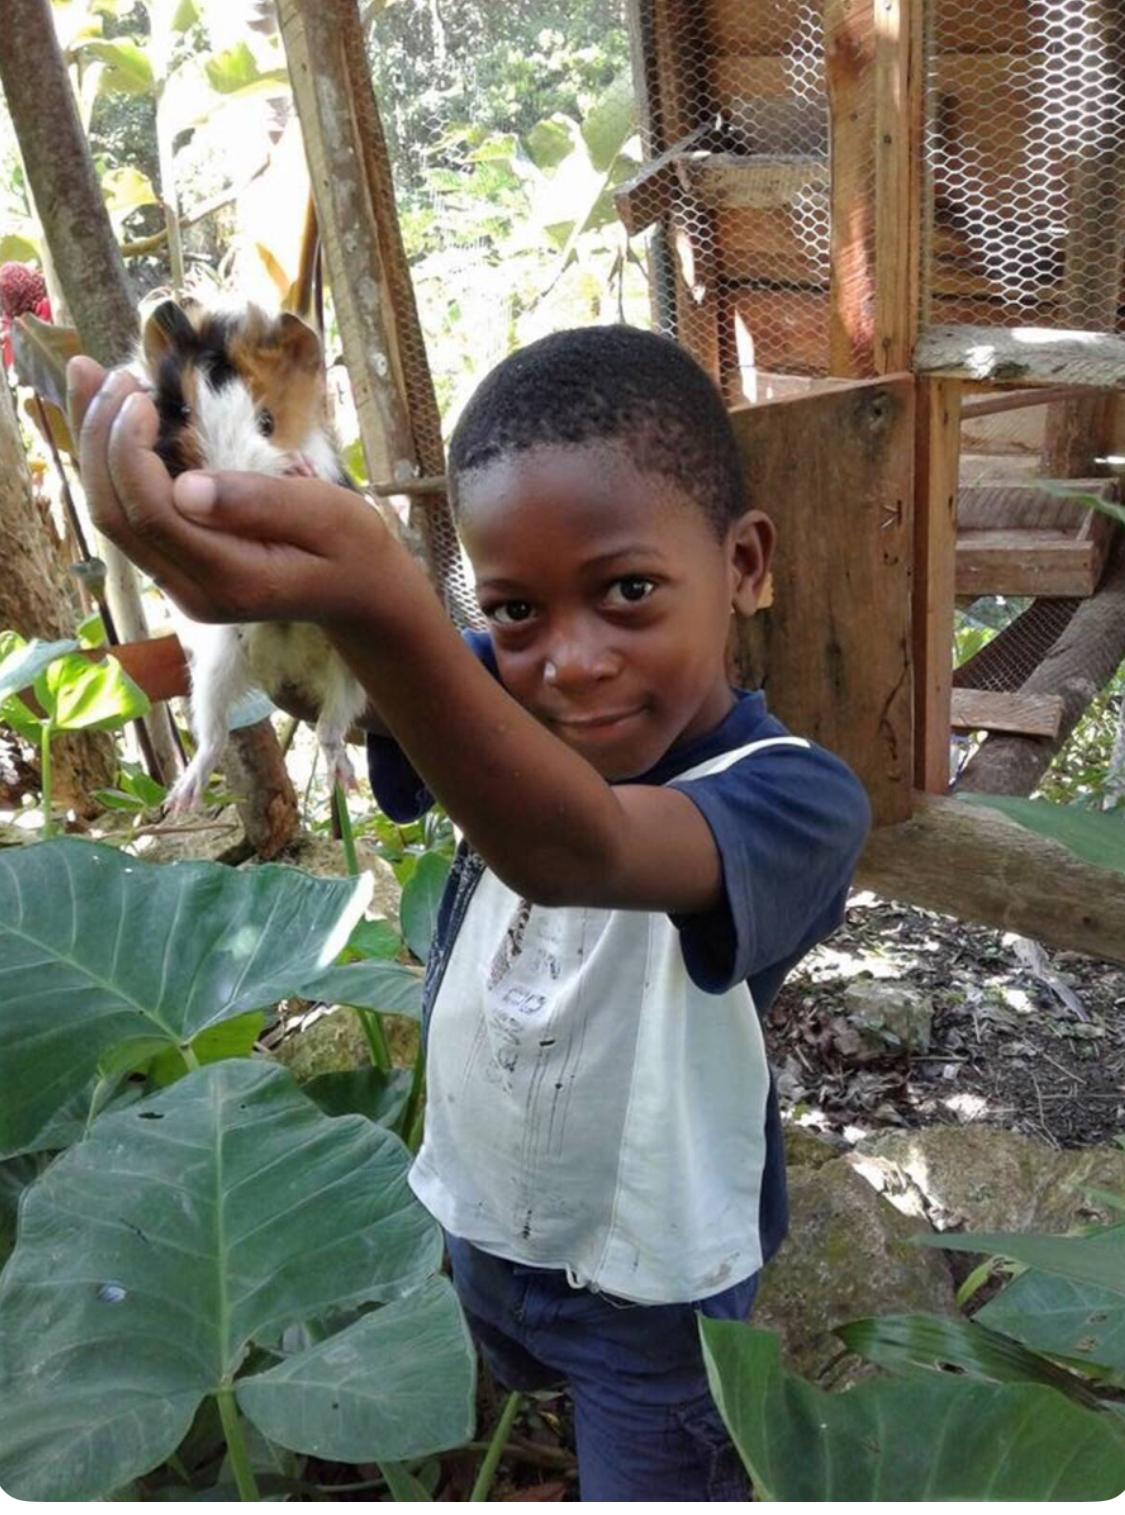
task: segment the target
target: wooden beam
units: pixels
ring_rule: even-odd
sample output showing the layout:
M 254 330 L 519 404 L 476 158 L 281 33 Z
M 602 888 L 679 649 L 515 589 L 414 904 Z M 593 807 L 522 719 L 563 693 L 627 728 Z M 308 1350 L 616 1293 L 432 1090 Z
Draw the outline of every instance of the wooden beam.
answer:
M 769 156 L 728 153 L 689 152 L 677 155 L 674 161 L 674 171 L 683 190 L 706 206 L 742 209 L 768 209 L 791 205 L 798 197 L 812 191 L 827 193 L 829 185 L 829 168 L 826 158 L 804 155 Z
M 868 377 L 875 374 L 875 227 L 874 204 L 875 164 L 875 75 L 876 41 L 872 0 L 824 0 L 825 63 L 830 125 L 830 375 L 848 377 Z
M 707 124 L 701 126 L 643 165 L 637 173 L 614 190 L 613 198 L 616 211 L 629 236 L 635 236 L 670 212 L 680 189 L 680 180 L 677 174 L 677 163 L 680 157 L 705 138 L 713 128 Z
M 981 730 L 1014 732 L 1026 735 L 1057 737 L 1063 713 L 1062 697 L 1025 695 L 1017 692 L 976 689 L 965 687 L 952 690 L 951 718 L 953 729 L 965 731 Z
M 913 433 L 913 384 L 905 374 L 736 409 L 730 414 L 746 469 L 749 502 L 769 511 L 778 528 L 773 607 L 740 624 L 739 670 L 742 681 L 763 686 L 774 712 L 794 730 L 819 741 L 845 758 L 864 782 L 879 825 L 908 816 L 912 789 L 910 623 L 911 506 Z
M 279 0 L 278 14 L 294 96 L 304 138 L 328 273 L 370 477 L 398 479 L 439 475 L 445 468 L 440 416 L 426 357 L 426 349 L 397 216 L 389 155 L 367 61 L 357 0 Z M 432 501 L 425 511 L 411 512 L 411 523 L 421 540 L 430 574 L 442 595 L 461 577 L 460 554 L 448 509 Z M 399 525 L 393 510 L 382 512 L 395 531 Z
M 1125 875 L 1088 864 L 1060 845 L 1042 837 L 987 806 L 918 795 L 915 815 L 905 823 L 873 831 L 859 865 L 856 883 L 886 897 L 1024 935 L 1051 946 L 1087 953 L 1125 965 Z
M 930 793 L 946 793 L 949 783 L 949 746 L 955 592 L 956 514 L 960 441 L 960 385 L 949 381 L 919 382 L 916 403 L 913 622 L 915 787 Z
M 1066 386 L 1125 389 L 1125 338 L 1100 333 L 1025 327 L 1008 329 L 974 326 L 934 326 L 922 332 L 914 348 L 913 368 L 920 377 L 984 381 L 1012 387 Z
M 922 217 L 920 160 L 923 129 L 922 7 L 914 0 L 874 0 L 875 54 L 874 102 L 875 160 L 875 262 L 874 353 L 877 372 L 900 372 L 908 368 L 918 329 Z

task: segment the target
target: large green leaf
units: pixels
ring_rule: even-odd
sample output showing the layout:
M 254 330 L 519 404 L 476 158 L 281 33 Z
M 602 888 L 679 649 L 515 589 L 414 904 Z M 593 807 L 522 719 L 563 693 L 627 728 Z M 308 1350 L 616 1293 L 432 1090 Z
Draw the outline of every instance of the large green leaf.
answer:
M 451 1285 L 443 1278 L 430 1279 L 416 1294 L 369 1314 L 331 1339 L 246 1380 L 238 1389 L 238 1400 L 248 1415 L 269 1438 L 295 1451 L 345 1462 L 403 1460 L 445 1450 L 469 1439 L 473 1429 L 475 1378 L 472 1345 Z
M 998 1254 L 1042 1271 L 1103 1288 L 1117 1294 L 1125 1294 L 1125 1225 L 1118 1225 L 1088 1237 L 1064 1237 L 1017 1233 L 922 1233 L 911 1237 L 912 1244 L 987 1254 Z
M 1080 1282 L 1031 1269 L 1016 1278 L 978 1312 L 976 1319 L 1021 1341 L 1036 1350 L 1104 1366 L 1117 1373 L 1125 1373 L 1125 1294 L 1087 1282 Z M 1113 1231 L 1089 1238 L 1086 1243 L 1092 1250 L 1108 1245 L 1119 1259 L 1120 1253 Z
M 408 1099 L 412 1081 L 411 1071 L 401 1069 L 385 1070 L 369 1066 L 363 1068 L 331 1071 L 317 1075 L 301 1084 L 304 1091 L 327 1115 L 358 1114 L 384 1125 L 393 1126 L 401 1114 Z
M 427 957 L 435 928 L 441 899 L 450 870 L 450 863 L 441 853 L 427 852 L 420 857 L 413 873 L 403 888 L 400 906 L 400 919 L 403 935 L 412 953 L 424 963 Z
M 127 37 L 114 40 L 93 40 L 85 42 L 76 50 L 97 59 L 105 65 L 99 86 L 101 92 L 147 95 L 155 93 L 155 80 L 151 61 L 146 51 L 136 42 Z
M 957 796 L 960 800 L 996 809 L 1026 828 L 1059 843 L 1077 856 L 1098 867 L 1125 874 L 1125 825 L 1119 815 L 1045 801 L 979 793 L 967 793 Z
M 1116 1416 L 1080 1408 L 1050 1388 L 1027 1384 L 991 1384 L 939 1374 L 865 1381 L 840 1394 L 824 1392 L 782 1368 L 775 1336 L 737 1322 L 702 1318 L 700 1323 L 705 1363 L 712 1392 L 761 1499 L 833 1501 L 924 1500 L 1110 1499 L 1125 1489 L 1125 1427 Z
M 129 721 L 148 713 L 151 704 L 142 689 L 128 676 L 116 658 L 109 656 L 99 662 L 91 662 L 80 653 L 70 653 L 56 660 L 40 675 L 35 684 L 36 695 L 51 719 L 53 725 L 58 731 L 118 729 Z
M 206 77 L 213 90 L 220 94 L 229 95 L 255 88 L 276 92 L 289 87 L 288 72 L 283 68 L 261 69 L 257 59 L 246 42 L 242 41 L 226 51 L 211 55 L 206 61 L 204 67 Z
M 67 639 L 48 642 L 37 639 L 27 642 L 15 632 L 0 633 L 0 702 L 26 688 L 30 688 L 51 663 L 65 654 L 77 651 L 79 643 L 75 640 Z
M 582 129 L 593 167 L 601 173 L 608 172 L 636 126 L 636 97 L 630 72 L 626 71 L 614 79 L 595 103 L 584 119 Z
M 202 1398 L 232 1382 L 254 1338 L 348 1305 L 395 1298 L 418 1286 L 440 1264 L 441 1232 L 411 1194 L 406 1179 L 411 1155 L 391 1132 L 359 1117 L 327 1118 L 302 1094 L 287 1071 L 267 1063 L 235 1060 L 206 1067 L 124 1113 L 102 1116 L 86 1139 L 59 1158 L 24 1197 L 17 1246 L 0 1282 L 0 1487 L 21 1499 L 95 1499 L 164 1461 L 186 1434 Z
M 296 990 L 303 998 L 420 1018 L 421 1010 L 422 980 L 419 971 L 403 965 L 373 959 L 362 962 L 327 968 L 302 980 Z
M 922 1315 L 899 1315 L 857 1320 L 835 1330 L 848 1347 L 874 1363 L 894 1371 L 959 1371 L 990 1382 L 1032 1382 L 1051 1387 L 1089 1408 L 1100 1408 L 1097 1398 L 1079 1378 L 999 1332 L 977 1322 Z
M 200 1032 L 246 1011 L 274 1004 L 336 957 L 371 896 L 372 878 L 320 879 L 277 864 L 239 871 L 206 861 L 159 865 L 139 861 L 108 847 L 69 838 L 0 851 L 0 1156 L 30 1149 L 55 1112 L 92 1079 L 101 1061 L 132 1049 L 149 1056 L 164 1047 L 187 1047 Z

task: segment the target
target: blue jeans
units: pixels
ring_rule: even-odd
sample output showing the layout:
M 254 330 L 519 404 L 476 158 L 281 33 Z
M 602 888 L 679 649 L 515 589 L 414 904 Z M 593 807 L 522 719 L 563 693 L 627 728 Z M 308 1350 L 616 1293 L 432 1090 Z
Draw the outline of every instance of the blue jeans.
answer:
M 489 1254 L 458 1238 L 447 1235 L 454 1284 L 479 1349 L 499 1382 L 514 1390 L 572 1388 L 581 1500 L 745 1501 L 749 1497 L 748 1481 L 709 1392 L 699 1343 L 696 1310 L 715 1318 L 748 1318 L 757 1289 L 757 1275 L 701 1302 L 644 1306 L 569 1285 L 564 1272 L 519 1265 Z

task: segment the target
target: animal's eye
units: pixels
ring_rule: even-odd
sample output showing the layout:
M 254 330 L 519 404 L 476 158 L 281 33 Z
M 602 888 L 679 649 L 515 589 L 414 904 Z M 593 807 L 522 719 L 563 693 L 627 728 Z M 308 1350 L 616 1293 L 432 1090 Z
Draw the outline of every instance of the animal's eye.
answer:
M 258 428 L 262 435 L 268 437 L 273 434 L 275 426 L 274 418 L 272 412 L 265 407 L 258 412 L 257 420 Z

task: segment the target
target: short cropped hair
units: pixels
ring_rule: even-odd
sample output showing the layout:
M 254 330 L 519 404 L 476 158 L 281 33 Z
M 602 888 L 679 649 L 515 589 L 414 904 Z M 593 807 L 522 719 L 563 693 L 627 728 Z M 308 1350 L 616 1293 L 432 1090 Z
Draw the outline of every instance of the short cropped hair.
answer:
M 578 445 L 593 441 L 619 442 L 637 471 L 668 478 L 698 506 L 720 539 L 749 505 L 738 446 L 722 398 L 708 375 L 684 349 L 670 339 L 623 324 L 572 329 L 542 338 L 504 359 L 481 383 L 461 415 L 449 445 L 450 494 L 456 509 L 458 477 L 502 458 L 541 445 Z

